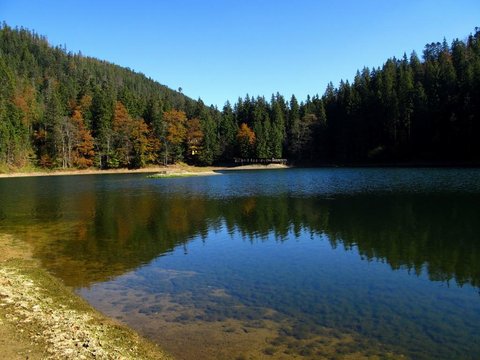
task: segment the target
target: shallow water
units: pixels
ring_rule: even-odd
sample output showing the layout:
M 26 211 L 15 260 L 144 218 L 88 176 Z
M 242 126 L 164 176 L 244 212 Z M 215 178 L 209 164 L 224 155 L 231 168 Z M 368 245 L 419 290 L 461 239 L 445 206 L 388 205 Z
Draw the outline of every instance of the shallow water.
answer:
M 219 176 L 167 179 L 148 179 L 143 174 L 0 179 L 0 232 L 13 234 L 29 244 L 43 265 L 103 312 L 130 325 L 182 359 L 237 358 L 341 358 L 347 356 L 427 359 L 480 358 L 480 169 L 290 169 L 286 170 L 229 172 Z

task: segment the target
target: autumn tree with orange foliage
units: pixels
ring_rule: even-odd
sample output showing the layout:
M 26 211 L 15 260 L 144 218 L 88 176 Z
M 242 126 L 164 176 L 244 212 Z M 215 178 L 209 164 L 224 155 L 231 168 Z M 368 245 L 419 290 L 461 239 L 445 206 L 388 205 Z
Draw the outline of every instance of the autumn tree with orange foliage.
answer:
M 71 123 L 72 122 L 77 131 L 77 137 L 74 148 L 73 159 L 73 165 L 79 168 L 87 168 L 92 166 L 94 162 L 94 158 L 95 154 L 94 149 L 94 139 L 90 131 L 86 128 L 81 110 L 77 107 L 73 112 L 71 119 Z
M 246 123 L 242 123 L 237 133 L 237 140 L 239 148 L 239 153 L 241 157 L 246 158 L 253 156 L 256 137 L 254 132 Z
M 36 96 L 35 88 L 30 84 L 25 84 L 18 89 L 13 101 L 15 105 L 21 112 L 21 120 L 23 125 L 31 132 L 32 124 L 38 120 L 40 116 L 40 108 L 37 101 Z
M 193 118 L 188 121 L 187 124 L 186 142 L 187 148 L 187 157 L 195 163 L 198 162 L 198 158 L 202 150 L 203 145 L 204 133 L 203 133 L 200 120 L 197 118 Z
M 95 154 L 94 149 L 94 139 L 90 131 L 86 128 L 81 110 L 72 101 L 71 105 L 74 109 L 71 116 L 61 116 L 53 125 L 54 139 L 54 143 L 56 150 L 56 156 L 54 161 L 63 168 L 72 168 L 70 167 L 86 168 L 93 165 L 93 159 Z M 40 141 L 41 136 L 47 137 L 47 133 L 41 130 L 36 134 Z
M 142 118 L 135 119 L 131 117 L 123 104 L 119 101 L 117 101 L 115 107 L 113 121 L 112 123 L 115 140 L 115 160 L 119 162 L 115 166 L 135 168 L 144 166 L 146 163 L 146 158 L 148 150 L 148 138 L 149 128 Z
M 166 125 L 166 131 L 163 142 L 164 154 L 164 165 L 168 165 L 169 159 L 174 162 L 183 158 L 183 146 L 187 133 L 186 123 L 187 119 L 185 112 L 172 109 L 163 113 L 163 119 Z

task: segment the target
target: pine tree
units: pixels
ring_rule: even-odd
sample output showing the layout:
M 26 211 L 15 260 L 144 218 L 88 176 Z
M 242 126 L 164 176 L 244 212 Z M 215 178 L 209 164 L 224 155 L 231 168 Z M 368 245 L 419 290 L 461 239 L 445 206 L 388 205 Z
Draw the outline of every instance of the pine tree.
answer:
M 272 112 L 271 116 L 272 122 L 271 131 L 272 133 L 270 143 L 270 153 L 273 158 L 282 158 L 285 138 L 285 109 L 281 107 L 284 106 L 284 102 L 283 98 L 278 93 L 277 96 L 272 98 L 271 104 Z
M 230 160 L 234 157 L 234 153 L 236 144 L 236 135 L 238 131 L 238 126 L 235 121 L 235 116 L 231 104 L 227 101 L 223 109 L 221 119 L 220 119 L 218 131 L 219 131 L 219 151 L 223 160 Z

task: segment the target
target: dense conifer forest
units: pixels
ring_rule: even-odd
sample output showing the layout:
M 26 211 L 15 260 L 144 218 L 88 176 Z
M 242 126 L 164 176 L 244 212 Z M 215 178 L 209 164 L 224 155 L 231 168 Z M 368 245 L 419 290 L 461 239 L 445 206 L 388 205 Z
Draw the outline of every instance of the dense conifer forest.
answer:
M 409 56 L 388 59 L 382 67 L 358 71 L 352 82 L 342 80 L 336 88 L 331 82 L 322 96 L 315 95 L 299 102 L 294 95 L 289 100 L 277 93 L 270 98 L 245 96 L 232 105 L 228 101 L 222 109 L 206 106 L 200 99 L 195 101 L 150 79 L 142 74 L 110 63 L 70 52 L 64 47 L 51 47 L 46 38 L 26 29 L 12 28 L 4 23 L 0 29 L 0 171 L 32 167 L 51 168 L 126 167 L 135 168 L 153 164 L 165 164 L 180 161 L 201 165 L 230 162 L 236 157 L 265 159 L 286 158 L 296 164 L 416 164 L 421 163 L 480 164 L 480 28 L 462 40 L 437 42 L 426 45 L 421 57 L 414 52 Z

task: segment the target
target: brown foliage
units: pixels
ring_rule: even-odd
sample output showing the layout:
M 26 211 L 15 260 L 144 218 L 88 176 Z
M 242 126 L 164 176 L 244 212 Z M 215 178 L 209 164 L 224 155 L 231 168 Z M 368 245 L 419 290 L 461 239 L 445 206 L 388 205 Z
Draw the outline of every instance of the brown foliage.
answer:
M 135 119 L 131 117 L 123 104 L 119 101 L 117 101 L 114 113 L 113 124 L 112 124 L 116 139 L 117 154 L 121 165 L 130 167 L 133 166 L 144 166 L 147 159 L 147 154 L 151 151 L 151 147 L 149 143 L 149 128 L 142 118 Z
M 202 130 L 200 120 L 197 118 L 192 118 L 187 123 L 187 128 L 186 139 L 188 150 L 188 154 L 192 156 L 196 156 L 201 150 L 204 134 Z
M 28 127 L 37 120 L 38 116 L 38 106 L 36 98 L 35 88 L 30 85 L 25 85 L 24 87 L 20 87 L 17 91 L 13 99 L 14 105 L 21 111 L 22 115 L 22 121 L 23 125 Z
M 83 113 L 91 107 L 92 103 L 92 96 L 88 95 L 83 95 L 79 103 L 79 107 L 82 112 Z
M 185 112 L 176 110 L 172 110 L 164 112 L 163 117 L 164 120 L 167 124 L 167 132 L 166 139 L 170 144 L 177 145 L 183 142 L 186 136 L 186 124 L 187 118 Z
M 91 133 L 85 126 L 83 117 L 81 112 L 79 108 L 74 110 L 71 119 L 77 130 L 77 138 L 76 145 L 74 148 L 74 152 L 73 159 L 74 165 L 80 168 L 85 168 L 89 167 L 93 165 L 93 159 L 95 155 L 94 148 L 94 139 Z
M 248 144 L 253 145 L 255 142 L 256 138 L 255 134 L 251 128 L 245 123 L 242 123 L 238 131 L 237 135 L 237 139 L 242 141 L 245 140 Z
M 166 124 L 166 131 L 164 144 L 164 157 L 165 155 L 164 163 L 166 165 L 170 156 L 174 162 L 181 154 L 181 150 L 180 146 L 185 140 L 187 133 L 186 124 L 187 118 L 185 112 L 172 109 L 163 113 L 163 119 Z
M 237 136 L 237 141 L 239 145 L 239 152 L 242 157 L 248 157 L 252 154 L 256 138 L 254 131 L 247 126 L 249 125 L 242 123 L 238 131 Z

